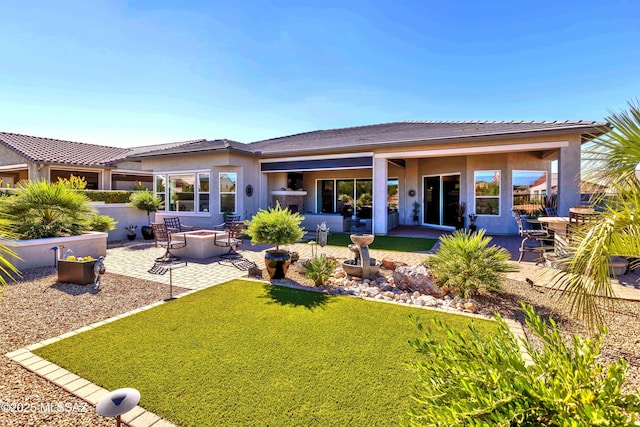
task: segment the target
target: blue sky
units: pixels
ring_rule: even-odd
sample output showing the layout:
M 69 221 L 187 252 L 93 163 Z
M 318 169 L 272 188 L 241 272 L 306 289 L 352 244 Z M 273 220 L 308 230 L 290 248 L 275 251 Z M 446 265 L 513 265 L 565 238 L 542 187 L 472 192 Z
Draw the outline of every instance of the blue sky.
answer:
M 620 111 L 640 93 L 640 2 L 634 1 L 414 1 L 283 2 L 279 1 L 7 1 L 0 3 L 0 53 L 0 130 L 123 147 L 201 138 L 226 138 L 246 142 L 314 130 L 406 120 L 601 120 L 611 111 Z

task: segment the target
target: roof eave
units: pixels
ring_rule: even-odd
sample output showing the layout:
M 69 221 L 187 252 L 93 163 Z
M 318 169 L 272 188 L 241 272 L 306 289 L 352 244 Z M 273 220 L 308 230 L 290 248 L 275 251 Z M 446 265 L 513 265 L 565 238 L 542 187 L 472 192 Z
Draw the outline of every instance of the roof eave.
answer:
M 583 139 L 582 143 L 587 142 L 584 135 L 589 135 L 591 139 L 600 136 L 608 131 L 610 127 L 609 123 L 604 123 L 597 126 L 582 126 L 553 129 L 518 131 L 513 131 L 480 135 L 458 137 L 458 136 L 404 140 L 399 140 L 365 144 L 355 146 L 324 148 L 317 148 L 293 150 L 286 151 L 287 155 L 294 154 L 316 154 L 325 153 L 329 151 L 337 153 L 359 151 L 363 150 L 370 151 L 374 149 L 389 145 L 402 146 L 409 146 L 424 142 L 431 144 L 438 144 L 452 142 L 452 141 L 459 142 L 501 140 L 513 138 L 514 135 L 519 137 L 538 136 L 542 133 L 546 135 L 558 135 L 570 133 L 580 133 Z M 267 157 L 271 158 L 281 156 L 283 152 L 277 151 L 262 151 L 262 157 Z M 588 130 L 592 132 L 585 133 Z

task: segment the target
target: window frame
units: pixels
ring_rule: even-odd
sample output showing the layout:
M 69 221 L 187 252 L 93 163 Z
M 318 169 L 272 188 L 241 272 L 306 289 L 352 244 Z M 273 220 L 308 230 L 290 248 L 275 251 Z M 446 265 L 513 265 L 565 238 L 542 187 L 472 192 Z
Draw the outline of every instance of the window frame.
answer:
M 494 169 L 490 170 L 474 170 L 474 181 L 473 185 L 474 191 L 474 212 L 477 216 L 488 217 L 499 217 L 502 212 L 501 202 L 502 190 L 502 171 L 499 169 Z M 498 174 L 498 195 L 477 195 L 477 187 L 478 175 L 483 173 L 488 174 L 493 174 L 494 178 Z M 478 203 L 478 199 L 488 200 L 492 200 L 497 199 L 498 202 L 497 207 L 497 214 L 489 213 L 478 213 L 477 209 Z
M 183 171 L 161 171 L 153 174 L 153 189 L 154 195 L 159 196 L 163 200 L 164 208 L 159 212 L 168 213 L 173 213 L 183 215 L 211 215 L 210 208 L 211 198 L 210 200 L 211 187 L 210 178 L 211 174 L 210 170 L 187 170 Z M 187 211 L 173 210 L 169 210 L 170 206 L 170 200 L 169 198 L 171 177 L 177 176 L 191 176 L 193 179 L 193 197 L 191 200 L 193 203 L 193 210 Z M 200 191 L 200 178 L 204 175 L 209 175 L 209 192 Z M 209 205 L 208 210 L 200 210 L 200 194 L 209 194 Z M 164 191 L 158 191 L 159 184 L 164 185 Z
M 237 196 L 238 182 L 238 172 L 218 172 L 218 202 L 219 202 L 218 206 L 219 214 L 223 214 L 225 213 L 222 209 L 222 195 L 228 195 L 232 194 L 234 197 L 234 208 L 232 212 L 237 212 L 238 194 Z M 221 182 L 222 175 L 234 175 L 235 179 L 234 180 L 234 191 L 227 191 L 223 192 L 221 188 L 220 182 Z

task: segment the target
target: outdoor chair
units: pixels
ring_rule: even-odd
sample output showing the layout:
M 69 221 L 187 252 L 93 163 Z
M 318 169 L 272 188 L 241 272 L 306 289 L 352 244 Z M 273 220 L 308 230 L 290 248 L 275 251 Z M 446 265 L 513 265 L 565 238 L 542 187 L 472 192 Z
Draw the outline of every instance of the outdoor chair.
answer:
M 544 210 L 546 216 L 551 217 L 557 217 L 558 215 L 557 208 L 553 207 L 545 207 Z
M 215 230 L 229 230 L 231 227 L 232 223 L 240 221 L 240 215 L 232 214 L 226 214 L 224 217 L 224 222 L 221 224 L 216 225 L 212 228 Z
M 221 247 L 228 247 L 229 251 L 219 257 L 222 259 L 235 259 L 242 258 L 242 255 L 237 252 L 237 246 L 242 245 L 244 241 L 245 222 L 240 221 L 236 221 L 231 223 L 226 235 L 216 235 L 214 241 L 214 245 Z
M 537 253 L 539 257 L 536 262 L 538 263 L 544 260 L 543 255 L 545 252 L 554 250 L 553 241 L 553 237 L 546 229 L 532 229 L 525 224 L 525 219 L 516 208 L 512 212 L 518 226 L 518 232 L 521 237 L 523 237 L 520 248 L 520 254 L 518 262 L 522 261 L 525 252 L 532 252 Z
M 176 235 L 169 233 L 165 224 L 156 223 L 152 223 L 153 232 L 155 237 L 156 246 L 165 247 L 165 254 L 155 260 L 156 262 L 167 263 L 179 260 L 181 258 L 171 253 L 171 250 L 183 248 L 187 245 L 186 237 L 184 234 L 180 235 Z
M 164 224 L 169 234 L 170 233 L 181 233 L 193 230 L 194 226 L 187 226 L 180 223 L 180 218 L 176 217 L 165 217 L 164 220 Z

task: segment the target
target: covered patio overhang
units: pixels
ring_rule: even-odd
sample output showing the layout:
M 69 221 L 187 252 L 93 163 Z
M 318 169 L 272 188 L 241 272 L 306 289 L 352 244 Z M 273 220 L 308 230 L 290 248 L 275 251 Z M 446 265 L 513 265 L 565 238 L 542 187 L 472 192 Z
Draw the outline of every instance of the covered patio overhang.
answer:
M 261 206 L 271 206 L 274 202 L 275 192 L 283 196 L 289 190 L 300 193 L 302 189 L 304 201 L 298 208 L 302 213 L 315 215 L 323 213 L 319 200 L 318 180 L 362 179 L 371 181 L 371 218 L 367 224 L 373 233 L 383 235 L 398 224 L 412 225 L 410 211 L 414 203 L 422 204 L 424 196 L 423 187 L 423 177 L 430 174 L 455 173 L 459 178 L 459 202 L 465 202 L 471 209 L 474 198 L 474 169 L 495 169 L 500 171 L 503 191 L 499 217 L 487 219 L 482 226 L 499 234 L 513 233 L 505 223 L 511 223 L 511 171 L 517 169 L 531 169 L 532 165 L 547 172 L 547 177 L 551 176 L 551 161 L 558 160 L 558 212 L 568 212 L 569 208 L 580 203 L 580 138 L 572 138 L 542 141 L 525 141 L 521 140 L 505 141 L 447 142 L 443 144 L 417 144 L 413 146 L 393 149 L 393 145 L 378 148 L 374 151 L 260 159 L 261 182 L 260 189 Z M 397 206 L 400 213 L 397 222 L 389 214 L 389 180 L 397 180 Z M 292 185 L 291 177 L 297 174 L 301 176 L 300 182 Z M 494 227 L 499 221 L 503 227 Z M 551 191 L 549 183 L 546 191 Z

